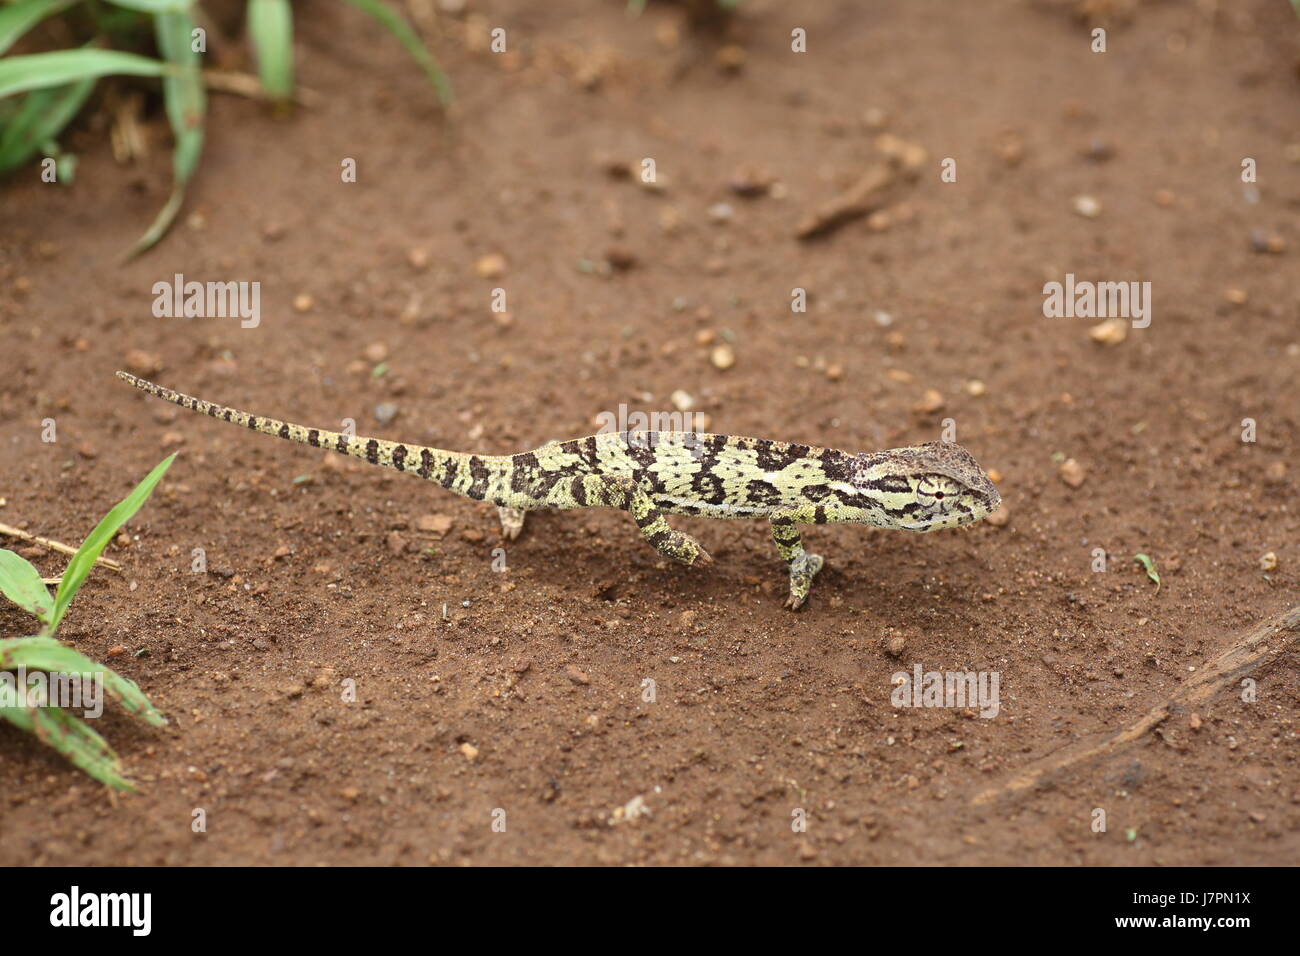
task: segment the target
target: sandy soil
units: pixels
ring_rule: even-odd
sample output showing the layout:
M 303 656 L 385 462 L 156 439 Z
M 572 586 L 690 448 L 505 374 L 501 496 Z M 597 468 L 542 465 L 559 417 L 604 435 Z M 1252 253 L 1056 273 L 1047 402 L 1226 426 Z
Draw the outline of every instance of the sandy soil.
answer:
M 214 94 L 207 149 L 181 224 L 154 252 L 123 266 L 116 257 L 147 224 L 169 188 L 166 121 L 150 114 L 151 156 L 136 167 L 115 165 L 102 131 L 84 127 L 76 187 L 43 187 L 29 168 L 4 187 L 0 254 L 0 520 L 72 542 L 169 451 L 181 452 L 163 485 L 110 552 L 125 573 L 95 572 L 61 636 L 132 677 L 173 720 L 161 733 L 111 711 L 99 724 L 143 790 L 116 800 L 16 729 L 1 726 L 0 863 L 1285 864 L 1300 851 L 1296 652 L 1259 674 L 1254 703 L 1233 686 L 1114 755 L 1048 775 L 1037 787 L 980 805 L 971 798 L 1066 744 L 1134 722 L 1254 623 L 1297 603 L 1300 336 L 1297 18 L 1284 1 L 1143 3 L 1108 20 L 1108 52 L 1096 55 L 1072 4 L 1005 2 L 749 3 L 725 32 L 690 26 L 677 6 L 654 3 L 636 20 L 615 3 L 471 1 L 476 21 L 444 20 L 433 45 L 458 88 L 456 114 L 443 120 L 422 78 L 385 34 L 345 5 L 315 4 L 299 28 L 300 79 L 320 100 L 284 119 L 247 100 Z M 807 540 L 828 562 L 803 613 L 783 611 L 784 574 L 762 524 L 679 520 L 718 560 L 704 573 L 667 566 L 618 512 L 535 514 L 521 539 L 503 546 L 491 510 L 401 476 L 231 428 L 145 398 L 113 378 L 127 364 L 172 387 L 263 414 L 468 451 L 503 453 L 590 433 L 600 411 L 665 410 L 683 389 L 715 430 L 863 450 L 935 439 L 950 417 L 960 442 L 999 475 L 1009 521 L 963 533 L 914 536 L 844 526 L 809 529 Z M 1108 347 L 1089 338 L 1095 319 L 1043 317 L 1043 287 L 1071 273 L 1084 280 L 1152 282 L 1152 323 Z M 927 151 L 919 177 L 894 183 L 882 214 L 800 242 L 798 224 L 880 162 L 882 132 Z M 261 282 L 262 321 L 154 319 L 151 286 L 174 276 Z M 891 674 L 915 668 L 999 672 L 1000 713 L 891 706 Z M 657 164 L 655 190 L 610 170 L 648 156 Z M 487 27 L 507 27 L 508 54 L 481 49 Z M 7 606 L 2 633 L 26 633 L 27 619 Z M 1159 590 L 1132 560 L 1140 551 L 1156 560 Z M 508 292 L 509 323 L 488 307 L 495 287 Z M 23 548 L 51 576 L 64 559 Z M 480 259 L 497 254 L 505 273 L 484 279 Z M 710 356 L 725 341 L 736 362 L 720 370 Z M 358 183 L 339 182 L 343 158 L 357 160 Z M 792 28 L 807 30 L 808 53 L 790 52 Z M 808 290 L 808 312 L 791 313 L 792 288 Z M 1258 184 L 1241 182 L 1242 158 L 1257 160 Z M 53 417 L 59 441 L 41 442 L 41 420 Z M 1062 479 L 1065 458 L 1082 469 L 1077 487 Z M 942 159 L 956 159 L 957 182 L 941 181 Z

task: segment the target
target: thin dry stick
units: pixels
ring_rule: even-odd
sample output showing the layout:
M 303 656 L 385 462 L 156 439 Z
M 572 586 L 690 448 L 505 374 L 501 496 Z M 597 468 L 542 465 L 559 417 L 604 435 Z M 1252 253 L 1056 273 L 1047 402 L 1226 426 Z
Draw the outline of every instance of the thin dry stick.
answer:
M 266 96 L 257 77 L 250 74 L 224 70 L 205 70 L 202 74 L 205 85 L 210 90 L 238 95 L 257 100 L 267 100 Z M 320 104 L 322 97 L 318 92 L 297 86 L 290 97 L 300 105 L 309 107 Z
M 16 537 L 23 540 L 42 545 L 69 555 L 76 555 L 76 549 L 65 544 L 45 538 L 32 535 L 22 530 L 0 522 L 0 534 Z M 119 572 L 123 569 L 118 562 L 100 556 L 95 563 Z
M 982 791 L 973 798 L 973 804 L 985 804 L 1002 795 L 1023 790 L 1032 786 L 1045 776 L 1082 762 L 1111 754 L 1138 740 L 1166 719 L 1174 708 L 1191 706 L 1205 701 L 1244 675 L 1273 663 L 1291 643 L 1300 637 L 1300 606 L 1296 606 L 1256 626 L 1241 636 L 1229 647 L 1204 665 L 1172 695 L 1153 708 L 1135 722 L 1099 742 L 1080 742 L 1037 761 L 1019 771 L 1002 785 Z

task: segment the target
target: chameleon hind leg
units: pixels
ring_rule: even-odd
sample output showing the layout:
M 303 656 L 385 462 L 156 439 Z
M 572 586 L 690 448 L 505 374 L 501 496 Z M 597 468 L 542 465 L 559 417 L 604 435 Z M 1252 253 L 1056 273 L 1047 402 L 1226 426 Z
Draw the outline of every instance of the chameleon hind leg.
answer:
M 787 563 L 789 571 L 789 595 L 784 605 L 792 610 L 797 610 L 805 603 L 814 577 L 825 566 L 821 556 L 805 552 L 796 522 L 805 521 L 810 517 L 797 510 L 773 513 L 770 517 L 773 539 L 780 554 Z
M 526 515 L 525 510 L 507 506 L 498 506 L 497 510 L 504 537 L 509 540 L 514 540 L 518 538 L 523 529 Z
M 655 506 L 649 495 L 629 476 L 585 475 L 576 477 L 557 486 L 558 494 L 553 494 L 551 504 L 559 508 L 610 507 L 628 511 L 637 525 L 643 538 L 662 555 L 689 566 L 701 566 L 711 564 L 713 559 L 696 539 L 669 526 L 665 517 Z

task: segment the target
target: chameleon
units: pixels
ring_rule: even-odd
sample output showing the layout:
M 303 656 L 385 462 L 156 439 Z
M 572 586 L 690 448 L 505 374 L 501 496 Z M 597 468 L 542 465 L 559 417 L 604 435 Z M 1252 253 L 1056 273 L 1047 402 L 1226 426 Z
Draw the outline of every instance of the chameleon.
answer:
M 768 519 L 776 548 L 788 568 L 789 590 L 785 606 L 795 611 L 805 604 L 815 575 L 825 566 L 821 556 L 804 551 L 799 525 L 852 523 L 917 532 L 966 527 L 996 511 L 1001 501 L 998 490 L 970 453 L 954 442 L 939 441 L 867 453 L 730 435 L 675 431 L 609 431 L 579 439 L 551 442 L 533 450 L 503 457 L 471 454 L 311 428 L 218 405 L 118 371 L 117 376 L 150 395 L 245 428 L 317 448 L 325 448 L 436 483 L 454 494 L 496 505 L 505 538 L 513 540 L 522 532 L 526 511 L 541 509 L 613 508 L 628 511 L 645 541 L 666 557 L 691 567 L 710 565 L 714 561 L 698 540 L 668 525 L 667 514 L 727 519 Z

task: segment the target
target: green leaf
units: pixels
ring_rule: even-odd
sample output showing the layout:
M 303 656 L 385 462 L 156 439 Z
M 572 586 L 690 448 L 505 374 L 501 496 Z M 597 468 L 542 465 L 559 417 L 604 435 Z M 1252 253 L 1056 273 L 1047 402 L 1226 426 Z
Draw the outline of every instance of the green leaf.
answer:
M 0 670 L 8 670 L 20 667 L 57 673 L 102 674 L 105 690 L 131 714 L 156 727 L 165 726 L 167 721 L 134 682 L 122 676 L 51 637 L 40 635 L 32 637 L 0 639 Z
M 0 54 L 4 53 L 25 33 L 38 22 L 72 5 L 77 0 L 20 0 L 18 2 L 0 6 Z
M 54 602 L 36 569 L 27 561 L 12 551 L 0 549 L 0 591 L 9 599 L 48 625 Z
M 166 234 L 183 204 L 185 187 L 197 166 L 203 149 L 206 96 L 200 68 L 202 58 L 192 47 L 193 20 L 187 11 L 159 13 L 155 19 L 156 36 L 160 51 L 171 69 L 163 81 L 164 103 L 175 141 L 173 157 L 173 187 L 167 202 L 146 231 L 126 253 L 126 258 L 130 258 L 148 249 Z
M 1136 553 L 1133 559 L 1144 568 L 1148 578 L 1157 585 L 1157 592 L 1161 582 L 1160 577 L 1155 568 L 1154 561 L 1146 553 Z
M 403 17 L 381 0 L 346 0 L 352 5 L 365 12 L 385 27 L 401 44 L 423 69 L 444 107 L 450 106 L 453 101 L 452 89 L 449 81 L 421 40 Z
M 160 463 L 128 496 L 111 509 L 84 541 L 67 566 L 55 596 L 53 616 L 46 629 L 48 633 L 53 633 L 57 628 L 75 595 L 92 569 L 96 560 L 118 529 L 138 511 L 175 458 L 173 454 Z
M 168 67 L 159 60 L 119 51 L 92 49 L 77 49 L 8 57 L 0 60 L 0 98 L 29 90 L 58 86 L 85 79 L 113 75 L 162 76 L 169 72 Z
M 48 143 L 55 140 L 84 104 L 95 86 L 96 78 L 90 77 L 61 87 L 33 90 L 25 95 L 19 111 L 3 128 L 0 138 L 0 176 L 21 166 Z
M 118 756 L 101 736 L 80 719 L 74 717 L 57 707 L 34 708 L 0 708 L 0 715 L 35 734 L 37 738 L 59 752 L 76 766 L 100 782 L 122 791 L 134 791 L 134 785 L 120 774 L 121 765 Z M 25 717 L 13 720 L 14 712 L 25 712 Z
M 293 29 L 292 13 L 288 0 L 250 0 L 248 11 L 248 29 L 256 56 L 262 87 L 269 97 L 282 103 L 288 101 L 292 94 L 294 84 Z

